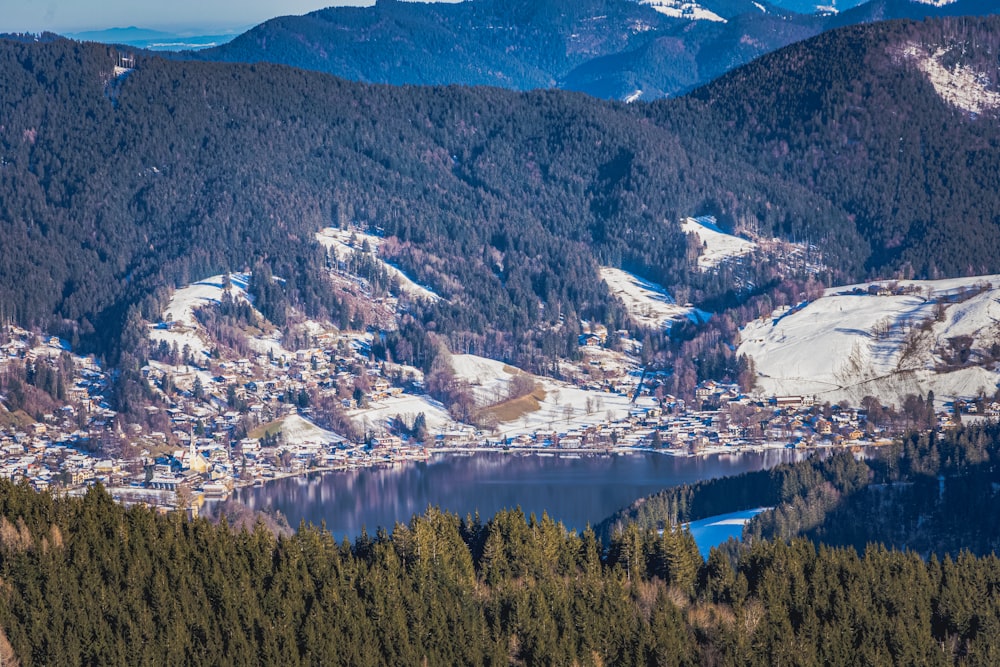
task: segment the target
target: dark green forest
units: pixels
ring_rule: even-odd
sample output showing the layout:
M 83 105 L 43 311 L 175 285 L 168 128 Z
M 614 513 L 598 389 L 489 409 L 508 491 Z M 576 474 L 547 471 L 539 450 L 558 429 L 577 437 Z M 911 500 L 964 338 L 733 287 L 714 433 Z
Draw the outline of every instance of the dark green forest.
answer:
M 760 507 L 773 508 L 754 517 L 743 531 L 747 541 L 807 538 L 814 543 L 853 548 L 862 553 L 871 544 L 912 551 L 924 557 L 958 557 L 964 550 L 982 556 L 1000 551 L 1000 424 L 990 422 L 939 432 L 912 433 L 884 450 L 869 451 L 869 458 L 856 458 L 853 453 L 842 450 L 825 457 L 818 453 L 804 462 L 779 465 L 772 469 L 667 489 L 636 501 L 595 527 L 596 534 L 606 542 L 628 525 L 636 525 L 642 530 L 660 530 L 711 516 Z
M 943 104 L 927 77 L 917 71 L 913 51 L 929 55 L 941 49 L 940 64 L 950 68 L 964 66 L 985 74 L 982 81 L 988 92 L 1000 89 L 997 59 L 998 23 L 993 19 L 962 18 L 919 23 L 891 22 L 840 29 L 759 59 L 752 67 L 738 69 L 690 96 L 707 106 L 720 118 L 729 118 L 734 133 L 743 139 L 733 146 L 761 172 L 780 178 L 788 178 L 851 212 L 853 230 L 869 244 L 863 260 L 867 270 L 928 278 L 989 272 L 1000 247 L 996 186 L 981 187 L 997 178 L 998 156 L 995 110 L 978 115 Z M 795 236 L 815 234 L 802 219 L 778 231 Z M 663 118 L 675 113 L 668 105 L 657 105 Z
M 974 495 L 996 496 L 997 482 L 959 491 L 967 510 L 948 500 L 935 511 L 970 525 L 958 540 L 935 520 L 908 524 L 946 547 L 941 555 L 896 550 L 894 527 L 872 522 L 865 551 L 823 544 L 834 526 L 849 527 L 874 518 L 864 492 L 888 485 L 899 488 L 944 474 L 956 490 L 982 475 L 1000 451 L 1000 427 L 993 423 L 938 437 L 915 435 L 898 444 L 893 455 L 863 463 L 844 453 L 764 473 L 664 493 L 686 504 L 689 514 L 720 509 L 699 499 L 720 491 L 742 504 L 739 487 L 756 494 L 765 478 L 781 485 L 779 512 L 820 489 L 841 495 L 823 525 L 832 529 L 823 535 L 763 537 L 752 523 L 744 547 L 731 543 L 702 560 L 690 534 L 667 520 L 659 526 L 627 521 L 604 542 L 590 529 L 578 534 L 549 519 L 506 510 L 487 520 L 457 517 L 432 508 L 405 524 L 337 544 L 322 527 L 301 526 L 295 534 L 276 536 L 261 522 L 188 520 L 179 515 L 160 516 L 143 507 L 124 509 L 97 486 L 78 499 L 58 499 L 9 482 L 0 483 L 0 658 L 26 665 L 254 664 L 653 665 L 895 664 L 996 665 L 1000 634 L 1000 559 L 973 553 L 995 544 L 996 531 L 983 511 Z M 878 511 L 887 510 L 885 491 L 877 490 Z M 903 510 L 912 500 L 904 491 L 895 496 Z
M 155 317 L 166 289 L 223 270 L 265 266 L 286 281 L 283 300 L 308 312 L 350 322 L 352 316 L 324 284 L 325 257 L 312 235 L 324 226 L 350 220 L 397 240 L 395 262 L 448 299 L 437 305 L 415 306 L 412 315 L 422 329 L 447 335 L 472 334 L 491 355 L 512 358 L 525 345 L 541 348 L 550 324 L 587 318 L 625 327 L 626 315 L 597 276 L 598 262 L 629 268 L 676 287 L 688 285 L 704 297 L 729 290 L 725 276 L 689 272 L 689 243 L 675 223 L 710 202 L 720 163 L 684 149 L 677 133 L 656 125 L 632 109 L 560 92 L 513 93 L 492 89 L 417 89 L 359 85 L 283 67 L 168 62 L 151 57 L 120 80 L 110 76 L 117 55 L 106 47 L 59 41 L 46 44 L 3 43 L 4 72 L 1 184 L 6 247 L 0 268 L 0 305 L 15 320 L 65 334 L 115 358 L 131 305 L 145 318 Z M 844 215 L 796 186 L 768 198 L 780 218 L 814 205 L 829 219 Z M 564 352 L 577 333 L 569 329 L 550 342 Z M 776 189 L 751 175 L 759 190 Z

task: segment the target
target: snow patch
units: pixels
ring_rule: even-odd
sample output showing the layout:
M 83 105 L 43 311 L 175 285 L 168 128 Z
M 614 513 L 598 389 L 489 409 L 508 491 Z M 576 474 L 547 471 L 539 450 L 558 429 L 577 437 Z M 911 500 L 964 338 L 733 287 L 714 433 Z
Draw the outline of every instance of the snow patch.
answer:
M 634 321 L 642 326 L 655 329 L 666 328 L 671 322 L 687 317 L 697 322 L 705 315 L 703 311 L 696 311 L 691 306 L 678 306 L 667 290 L 661 286 L 624 271 L 608 267 L 601 267 L 600 276 L 608 286 L 610 292 L 624 303 Z
M 918 68 L 925 74 L 937 93 L 944 101 L 969 113 L 980 114 L 985 111 L 1000 108 L 1000 93 L 987 89 L 990 82 L 989 76 L 964 65 L 959 65 L 949 69 L 942 64 L 943 57 L 949 52 L 951 48 L 940 47 L 932 54 L 917 44 L 909 43 L 900 51 L 904 57 L 915 62 Z M 948 4 L 945 0 L 938 2 L 931 0 L 921 0 L 925 4 L 937 6 Z
M 648 5 L 661 14 L 674 18 L 693 20 L 703 20 L 726 23 L 726 19 L 694 2 L 687 0 L 641 0 L 640 4 Z
M 703 271 L 716 266 L 725 260 L 749 254 L 758 247 L 754 242 L 724 232 L 715 223 L 715 219 L 710 216 L 695 218 L 687 218 L 682 222 L 681 229 L 686 233 L 695 234 L 699 241 L 703 246 L 703 250 L 698 259 L 698 266 Z
M 358 231 L 344 230 L 330 227 L 324 229 L 316 234 L 316 239 L 320 244 L 334 252 L 338 260 L 346 260 L 353 252 L 362 250 L 363 245 L 367 241 L 371 256 L 384 267 L 386 271 L 397 279 L 401 290 L 413 297 L 433 301 L 440 301 L 441 297 L 429 289 L 416 283 L 406 275 L 403 271 L 379 258 L 377 254 L 378 248 L 381 241 L 379 237 Z
M 623 101 L 628 104 L 630 104 L 640 99 L 643 93 L 642 89 L 637 89 L 628 95 L 624 97 Z

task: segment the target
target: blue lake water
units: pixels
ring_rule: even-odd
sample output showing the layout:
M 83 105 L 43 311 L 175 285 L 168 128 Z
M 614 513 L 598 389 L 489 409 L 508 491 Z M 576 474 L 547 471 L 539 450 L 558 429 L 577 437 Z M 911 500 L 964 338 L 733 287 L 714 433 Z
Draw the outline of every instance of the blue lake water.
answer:
M 758 508 L 749 510 L 718 515 L 689 523 L 688 528 L 696 542 L 703 558 L 707 558 L 712 547 L 722 544 L 731 538 L 741 539 L 743 526 L 749 519 L 768 508 Z
M 372 534 L 380 527 L 391 529 L 396 522 L 405 523 L 432 505 L 463 516 L 478 512 L 484 521 L 501 509 L 520 507 L 526 515 L 545 513 L 574 531 L 597 523 L 638 498 L 670 486 L 768 468 L 783 462 L 801 460 L 809 454 L 801 450 L 779 449 L 757 452 L 688 458 L 649 453 L 573 457 L 481 452 L 470 456 L 438 455 L 426 462 L 401 463 L 389 468 L 369 468 L 275 480 L 263 486 L 238 490 L 233 498 L 255 510 L 277 510 L 286 516 L 293 529 L 302 521 L 316 525 L 323 523 L 337 539 L 358 537 L 363 527 Z

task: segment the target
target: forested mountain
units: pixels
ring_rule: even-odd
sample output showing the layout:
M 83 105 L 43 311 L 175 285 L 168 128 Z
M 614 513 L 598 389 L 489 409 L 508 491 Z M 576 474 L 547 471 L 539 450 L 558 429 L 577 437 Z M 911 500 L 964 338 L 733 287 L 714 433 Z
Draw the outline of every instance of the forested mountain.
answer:
M 818 244 L 837 281 L 900 271 L 931 275 L 997 271 L 1000 203 L 996 150 L 998 126 L 992 102 L 973 114 L 942 99 L 925 72 L 929 62 L 945 72 L 980 72 L 981 100 L 989 103 L 997 85 L 984 63 L 998 47 L 997 19 L 884 24 L 847 28 L 764 58 L 681 100 L 626 106 L 559 91 L 516 93 L 497 89 L 388 87 L 353 83 L 282 66 L 179 62 L 141 56 L 133 72 L 114 78 L 115 50 L 93 44 L 1 42 L 0 211 L 6 248 L 0 261 L 0 300 L 4 313 L 26 324 L 40 324 L 113 354 L 130 305 L 139 305 L 131 320 L 158 315 L 163 289 L 229 269 L 263 267 L 288 281 L 279 289 L 287 303 L 349 323 L 353 314 L 323 286 L 324 254 L 312 238 L 318 229 L 350 219 L 394 240 L 392 261 L 445 298 L 441 302 L 413 305 L 406 327 L 445 334 L 455 346 L 506 359 L 565 353 L 574 348 L 579 317 L 624 327 L 628 318 L 597 276 L 598 264 L 626 268 L 714 309 L 733 302 L 731 275 L 690 271 L 696 250 L 676 224 L 684 214 L 715 213 L 725 228 L 745 228 Z M 751 281 L 763 291 L 783 277 L 777 267 L 761 267 Z
M 64 41 L 47 44 L 1 43 L 4 73 L 1 184 L 5 246 L 0 273 L 0 303 L 16 320 L 87 338 L 99 347 L 123 324 L 128 307 L 158 290 L 230 268 L 251 268 L 264 259 L 274 274 L 286 278 L 287 297 L 308 311 L 342 318 L 341 307 L 323 286 L 324 255 L 313 239 L 315 231 L 341 220 L 355 220 L 397 240 L 396 262 L 448 300 L 415 308 L 413 315 L 428 330 L 493 336 L 489 353 L 502 356 L 540 324 L 589 318 L 621 326 L 625 317 L 597 276 L 597 262 L 635 267 L 673 284 L 691 284 L 703 291 L 729 289 L 720 278 L 687 272 L 687 241 L 675 221 L 713 201 L 721 172 L 747 183 L 746 169 L 725 158 L 684 148 L 675 130 L 655 125 L 637 111 L 563 92 L 512 93 L 496 89 L 398 88 L 348 83 L 322 75 L 282 67 L 169 62 L 156 58 L 141 59 L 133 73 L 113 79 L 114 50 Z M 824 219 L 847 216 L 806 192 L 748 176 L 751 187 L 767 193 L 774 217 L 796 217 L 816 209 Z M 576 330 L 552 333 L 562 348 L 575 345 Z M 157 300 L 147 299 L 141 314 L 156 316 Z
M 1000 247 L 997 112 L 1000 107 L 1000 77 L 994 60 L 1000 41 L 996 19 L 951 19 L 922 23 L 891 22 L 845 28 L 787 48 L 729 74 L 691 95 L 690 101 L 704 104 L 719 125 L 725 121 L 738 139 L 730 143 L 761 174 L 790 179 L 851 212 L 855 231 L 871 245 L 864 264 L 871 269 L 932 278 L 991 267 Z M 664 120 L 675 113 L 673 106 L 660 103 L 656 108 Z
M 650 99 L 681 94 L 765 53 L 837 26 L 897 18 L 991 14 L 999 9 L 989 0 L 961 0 L 941 7 L 912 0 L 874 0 L 848 12 L 815 14 L 815 7 L 803 7 L 746 0 L 705 0 L 694 4 L 706 12 L 682 13 L 683 2 L 662 2 L 669 14 L 633 0 L 546 0 L 513 3 L 496 0 L 475 0 L 455 4 L 382 1 L 369 8 L 332 7 L 302 16 L 287 16 L 269 20 L 226 44 L 185 57 L 232 62 L 273 62 L 330 73 L 347 79 L 378 83 L 436 85 L 448 84 L 489 85 L 522 90 L 557 87 L 615 99 Z M 838 8 L 842 11 L 859 3 L 853 2 Z M 712 15 L 715 20 L 693 18 Z

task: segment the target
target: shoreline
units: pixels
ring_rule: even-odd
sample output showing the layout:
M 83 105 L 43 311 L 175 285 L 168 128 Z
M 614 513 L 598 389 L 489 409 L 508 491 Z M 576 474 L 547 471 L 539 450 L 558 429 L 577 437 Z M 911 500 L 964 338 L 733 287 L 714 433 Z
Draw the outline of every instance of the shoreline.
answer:
M 772 442 L 734 447 L 724 446 L 707 448 L 693 453 L 675 449 L 658 449 L 646 447 L 574 448 L 528 447 L 461 446 L 427 449 L 427 457 L 404 457 L 398 459 L 332 466 L 318 466 L 295 472 L 275 472 L 273 476 L 244 480 L 236 480 L 231 490 L 224 496 L 202 496 L 204 501 L 223 501 L 234 495 L 238 489 L 259 487 L 263 488 L 272 482 L 292 478 L 304 478 L 314 474 L 326 474 L 410 464 L 451 456 L 465 457 L 480 454 L 496 454 L 516 456 L 525 456 L 529 455 L 558 458 L 568 458 L 628 456 L 635 454 L 652 454 L 685 459 L 721 457 L 789 450 L 799 452 L 843 450 L 870 450 L 885 447 L 889 443 L 853 443 L 841 445 L 816 445 L 793 447 L 777 442 Z

